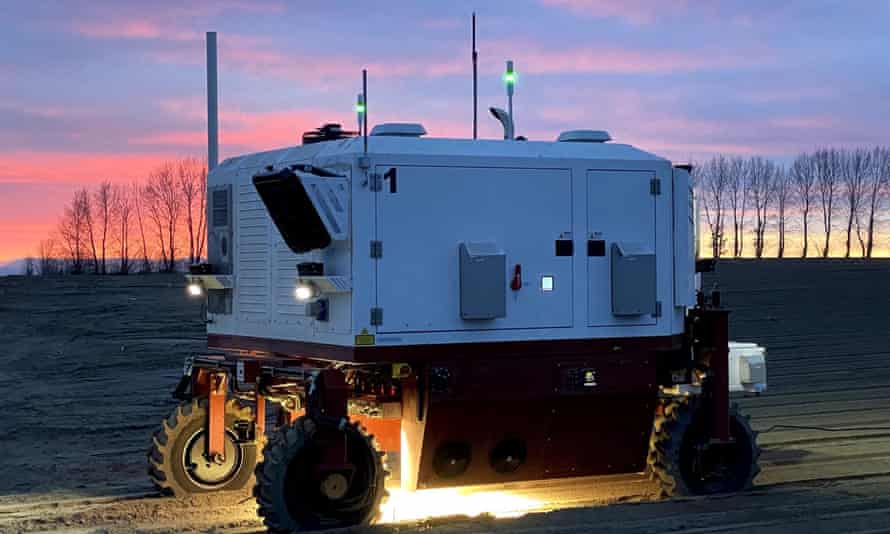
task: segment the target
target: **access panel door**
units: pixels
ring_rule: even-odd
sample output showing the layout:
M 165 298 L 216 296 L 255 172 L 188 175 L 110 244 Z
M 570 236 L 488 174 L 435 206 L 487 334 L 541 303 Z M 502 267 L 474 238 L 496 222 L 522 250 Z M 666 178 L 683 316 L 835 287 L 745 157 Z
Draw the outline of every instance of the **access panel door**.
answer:
M 630 251 L 640 257 L 655 253 L 656 237 L 656 197 L 651 186 L 656 173 L 648 171 L 594 170 L 587 173 L 587 212 L 588 248 L 587 252 L 588 290 L 588 326 L 650 325 L 657 323 L 654 314 L 625 315 L 620 305 L 616 308 L 613 302 L 613 267 L 622 260 L 615 261 L 612 256 Z M 616 279 L 615 284 L 624 284 L 625 280 Z M 647 279 L 646 283 L 655 283 Z
M 572 237 L 571 172 L 565 169 L 535 169 L 399 166 L 380 165 L 375 171 L 385 178 L 377 196 L 377 238 L 382 244 L 382 255 L 377 261 L 377 306 L 383 311 L 378 333 L 431 332 L 570 327 L 572 323 L 572 255 L 556 255 L 556 240 Z M 518 264 L 521 286 L 513 284 Z M 463 292 L 460 269 L 464 269 Z

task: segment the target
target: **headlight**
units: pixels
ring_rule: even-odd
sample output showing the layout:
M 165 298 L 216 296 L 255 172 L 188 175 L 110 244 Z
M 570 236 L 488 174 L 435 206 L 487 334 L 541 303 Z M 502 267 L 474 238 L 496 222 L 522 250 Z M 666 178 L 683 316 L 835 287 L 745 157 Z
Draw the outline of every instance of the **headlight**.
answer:
M 190 296 L 195 297 L 200 297 L 203 293 L 203 288 L 200 284 L 196 282 L 192 282 L 187 285 L 187 291 Z
M 318 296 L 318 292 L 316 287 L 313 284 L 305 282 L 299 282 L 295 290 L 295 296 L 298 300 L 302 301 L 306 301 Z

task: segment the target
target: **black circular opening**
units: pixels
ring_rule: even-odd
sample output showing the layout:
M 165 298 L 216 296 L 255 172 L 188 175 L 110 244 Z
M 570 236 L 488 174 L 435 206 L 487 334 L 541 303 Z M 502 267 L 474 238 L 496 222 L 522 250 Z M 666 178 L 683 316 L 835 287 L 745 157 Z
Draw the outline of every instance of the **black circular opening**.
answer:
M 455 441 L 442 443 L 436 450 L 433 460 L 433 469 L 438 476 L 444 478 L 451 478 L 456 477 L 464 473 L 469 466 L 471 459 L 471 449 L 470 445 L 464 442 L 456 442 Z
M 527 449 L 524 441 L 517 438 L 508 438 L 501 441 L 491 450 L 489 462 L 492 468 L 498 473 L 505 474 L 515 472 L 527 460 Z

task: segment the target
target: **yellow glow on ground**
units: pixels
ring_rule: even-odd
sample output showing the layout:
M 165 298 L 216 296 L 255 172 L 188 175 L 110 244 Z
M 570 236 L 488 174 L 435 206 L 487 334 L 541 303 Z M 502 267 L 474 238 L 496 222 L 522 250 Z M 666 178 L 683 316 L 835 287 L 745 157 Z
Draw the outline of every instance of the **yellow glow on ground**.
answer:
M 423 490 L 412 492 L 393 489 L 388 500 L 382 507 L 382 523 L 393 523 L 451 516 L 463 516 L 474 517 L 485 514 L 499 518 L 518 517 L 532 511 L 543 511 L 544 502 L 507 491 L 494 490 L 490 491 L 455 488 Z

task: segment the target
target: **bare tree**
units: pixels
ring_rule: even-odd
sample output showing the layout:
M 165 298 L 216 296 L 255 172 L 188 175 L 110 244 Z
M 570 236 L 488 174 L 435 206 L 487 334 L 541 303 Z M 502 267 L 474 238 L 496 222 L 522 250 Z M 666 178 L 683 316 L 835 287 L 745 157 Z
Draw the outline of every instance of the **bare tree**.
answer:
M 73 274 L 83 273 L 85 260 L 88 248 L 88 242 L 89 196 L 85 189 L 76 191 L 70 205 L 66 207 L 62 218 L 59 224 L 59 233 L 65 253 L 70 263 L 70 269 Z
M 132 197 L 131 188 L 124 185 L 117 185 L 112 188 L 112 218 L 115 224 L 114 233 L 114 240 L 117 245 L 117 253 L 119 260 L 119 265 L 118 272 L 121 274 L 128 274 L 130 270 L 130 224 L 132 219 L 134 204 Z
M 712 257 L 717 259 L 721 257 L 725 243 L 725 210 L 726 192 L 729 176 L 727 159 L 722 156 L 717 156 L 699 167 L 693 169 L 693 180 L 699 193 L 700 201 L 711 236 L 710 245 Z
M 743 252 L 744 226 L 747 209 L 747 205 L 749 193 L 749 175 L 745 159 L 736 157 L 729 160 L 728 167 L 729 178 L 728 182 L 729 196 L 729 201 L 731 206 L 733 219 L 733 235 L 734 239 L 733 252 L 733 257 L 740 257 Z
M 849 258 L 851 253 L 853 225 L 858 218 L 861 206 L 862 194 L 866 181 L 866 175 L 870 166 L 870 152 L 860 149 L 840 152 L 839 159 L 844 198 L 847 209 L 847 218 L 845 252 L 845 258 Z
M 141 272 L 151 272 L 151 263 L 148 250 L 148 242 L 145 231 L 145 212 L 147 211 L 145 207 L 146 202 L 145 197 L 144 188 L 137 184 L 133 184 L 130 192 L 134 207 L 136 211 L 136 216 L 140 234 L 140 239 L 142 255 L 141 262 Z
M 158 252 L 158 269 L 166 272 L 168 263 L 166 254 L 167 250 L 164 229 L 163 209 L 161 203 L 160 197 L 152 192 L 147 184 L 143 190 L 143 198 L 145 202 L 147 217 L 152 226 Z
M 867 194 L 868 210 L 866 229 L 866 239 L 865 256 L 871 258 L 873 253 L 876 222 L 876 214 L 880 208 L 890 182 L 890 148 L 876 148 L 872 151 L 871 170 L 865 193 Z
M 203 254 L 205 230 L 205 203 L 207 170 L 205 164 L 194 158 L 187 158 L 178 163 L 178 178 L 186 220 L 186 228 L 188 232 L 189 246 L 189 259 L 191 264 L 198 263 Z
M 767 224 L 767 211 L 773 195 L 775 167 L 773 163 L 760 157 L 752 157 L 747 164 L 750 183 L 749 187 L 754 204 L 755 210 L 755 258 L 762 258 L 765 246 L 765 232 Z
M 145 190 L 149 216 L 155 224 L 161 251 L 161 261 L 163 270 L 172 272 L 175 268 L 177 248 L 176 239 L 176 232 L 182 207 L 182 202 L 177 185 L 175 168 L 170 162 L 166 162 L 149 176 Z
M 815 187 L 816 175 L 814 162 L 814 158 L 805 153 L 799 155 L 795 160 L 791 168 L 790 173 L 794 186 L 795 193 L 800 206 L 800 210 L 803 224 L 803 244 L 801 257 L 807 257 L 808 251 L 808 237 L 809 231 L 808 224 L 813 192 Z
M 30 277 L 35 276 L 36 272 L 36 266 L 34 258 L 29 256 L 25 258 L 24 263 L 24 275 Z
M 107 274 L 107 257 L 109 230 L 112 224 L 111 220 L 113 203 L 112 202 L 112 184 L 108 181 L 104 181 L 100 183 L 93 196 L 94 215 L 96 227 L 96 242 L 99 248 L 98 251 L 97 274 Z
M 822 253 L 822 258 L 827 258 L 830 253 L 830 241 L 832 225 L 832 218 L 834 211 L 834 203 L 840 177 L 840 158 L 836 149 L 819 149 L 813 155 L 815 165 L 816 183 L 821 204 L 821 208 L 825 238 Z
M 777 254 L 778 259 L 784 257 L 786 237 L 786 227 L 788 208 L 790 203 L 792 186 L 791 180 L 784 167 L 777 167 L 774 182 L 774 192 L 777 205 L 777 227 L 778 231 Z
M 41 241 L 38 246 L 38 257 L 40 274 L 43 276 L 53 275 L 58 273 L 58 261 L 56 257 L 58 252 L 57 250 L 56 241 L 51 237 Z
M 91 259 L 92 259 L 93 271 L 96 275 L 100 273 L 99 256 L 97 245 L 98 230 L 94 216 L 94 211 L 91 198 L 87 190 L 83 188 L 82 193 L 82 203 L 85 226 L 87 233 L 87 242 Z

